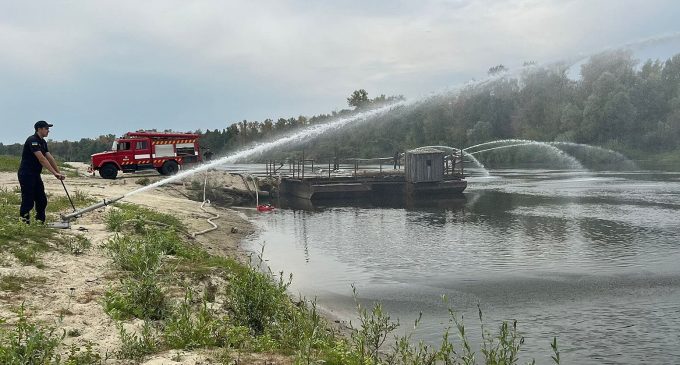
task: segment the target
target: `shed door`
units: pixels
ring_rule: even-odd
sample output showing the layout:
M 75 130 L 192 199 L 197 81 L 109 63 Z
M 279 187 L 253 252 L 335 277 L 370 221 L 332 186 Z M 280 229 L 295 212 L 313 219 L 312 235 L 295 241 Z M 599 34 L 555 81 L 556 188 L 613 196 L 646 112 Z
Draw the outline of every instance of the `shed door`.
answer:
M 432 181 L 432 161 L 433 160 L 429 159 L 427 160 L 426 161 L 426 171 L 427 181 Z

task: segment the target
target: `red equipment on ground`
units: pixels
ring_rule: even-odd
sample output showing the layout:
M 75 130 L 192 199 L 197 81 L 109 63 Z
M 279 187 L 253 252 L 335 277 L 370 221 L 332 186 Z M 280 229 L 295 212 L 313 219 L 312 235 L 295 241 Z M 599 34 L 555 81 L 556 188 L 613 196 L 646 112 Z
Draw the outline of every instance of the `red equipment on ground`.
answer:
M 274 207 L 268 204 L 263 204 L 265 205 L 257 205 L 256 209 L 257 209 L 258 212 L 266 212 L 273 211 L 274 209 Z
M 178 172 L 181 165 L 200 162 L 202 160 L 198 140 L 200 135 L 188 133 L 133 132 L 129 132 L 114 141 L 111 151 L 96 153 L 91 156 L 91 164 L 88 170 L 92 173 L 97 170 L 102 178 L 109 179 L 115 179 L 119 171 L 126 172 L 132 172 L 150 169 L 155 169 L 163 175 L 172 175 Z

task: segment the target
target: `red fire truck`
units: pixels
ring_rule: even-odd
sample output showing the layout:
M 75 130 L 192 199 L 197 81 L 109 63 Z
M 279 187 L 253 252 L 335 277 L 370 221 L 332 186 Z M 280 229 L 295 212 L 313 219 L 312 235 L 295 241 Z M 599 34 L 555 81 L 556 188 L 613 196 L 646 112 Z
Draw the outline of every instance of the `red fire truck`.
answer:
M 96 153 L 91 156 L 91 165 L 89 171 L 93 174 L 97 169 L 101 177 L 107 179 L 115 179 L 119 171 L 128 172 L 150 169 L 155 169 L 163 175 L 173 175 L 179 170 L 179 166 L 190 163 L 196 163 L 202 160 L 198 142 L 199 134 L 181 133 L 137 132 L 129 132 L 114 141 L 111 151 Z

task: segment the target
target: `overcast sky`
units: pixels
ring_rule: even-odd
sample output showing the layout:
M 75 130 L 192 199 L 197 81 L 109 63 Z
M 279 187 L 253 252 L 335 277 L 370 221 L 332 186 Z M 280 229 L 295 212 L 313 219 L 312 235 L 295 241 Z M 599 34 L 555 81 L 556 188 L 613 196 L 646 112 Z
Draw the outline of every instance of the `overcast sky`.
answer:
M 0 0 L 0 143 L 24 142 L 36 120 L 44 119 L 56 124 L 50 136 L 53 140 L 75 139 L 144 128 L 186 130 L 223 128 L 236 121 L 318 114 L 346 108 L 346 98 L 354 89 L 365 88 L 370 96 L 402 94 L 411 99 L 485 76 L 487 68 L 502 63 L 512 68 L 530 60 L 543 63 L 680 31 L 680 1 L 578 1 L 466 1 L 385 1 L 148 1 L 22 1 Z M 663 53 L 680 52 L 680 43 L 664 44 Z M 644 55 L 657 57 L 658 48 L 644 49 Z

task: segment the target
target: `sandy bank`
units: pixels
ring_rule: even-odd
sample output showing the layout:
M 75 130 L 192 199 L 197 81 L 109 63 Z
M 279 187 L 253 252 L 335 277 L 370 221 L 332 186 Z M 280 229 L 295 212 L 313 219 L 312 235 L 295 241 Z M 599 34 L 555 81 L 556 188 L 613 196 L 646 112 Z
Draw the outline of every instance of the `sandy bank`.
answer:
M 118 279 L 102 246 L 113 234 L 106 230 L 104 219 L 106 212 L 112 207 L 106 207 L 85 215 L 74 222 L 70 230 L 61 230 L 58 234 L 67 236 L 82 235 L 92 242 L 92 247 L 78 256 L 56 250 L 44 253 L 40 256 L 45 267 L 23 266 L 7 252 L 0 252 L 4 266 L 0 268 L 0 277 L 14 276 L 32 279 L 18 291 L 0 291 L 0 317 L 9 319 L 10 324 L 16 317 L 16 309 L 23 303 L 30 319 L 55 327 L 68 333 L 64 341 L 66 345 L 90 341 L 95 344 L 95 349 L 99 354 L 113 353 L 120 345 L 116 323 L 104 312 L 101 304 L 102 296 L 106 289 L 116 284 Z M 200 208 L 200 204 L 186 198 L 186 192 L 181 185 L 171 185 L 133 195 L 123 201 L 170 214 L 182 220 L 192 233 L 211 227 L 206 221 L 206 214 Z M 238 245 L 246 235 L 253 233 L 253 226 L 234 210 L 212 206 L 207 209 L 220 215 L 217 230 L 196 237 L 195 241 L 212 254 L 226 256 L 244 260 L 245 255 Z M 135 182 L 143 177 L 161 179 L 157 173 L 127 174 L 116 180 L 106 180 L 88 175 L 67 178 L 66 185 L 72 195 L 79 191 L 98 200 L 122 195 L 142 187 Z M 61 182 L 48 175 L 44 175 L 43 179 L 47 193 L 54 196 L 65 195 Z M 11 189 L 18 186 L 16 172 L 0 172 L 0 186 Z M 146 364 L 172 364 L 178 350 L 151 357 Z M 183 352 L 181 364 L 206 363 L 200 351 L 195 354 Z M 216 178 L 238 187 L 242 183 L 240 177 L 235 177 L 232 182 L 224 173 L 215 172 Z M 268 364 L 287 363 L 287 359 L 267 356 Z M 264 359 L 256 356 L 249 363 L 263 363 Z M 86 167 L 81 164 L 73 164 L 82 172 Z M 124 361 L 112 360 L 106 363 L 127 363 Z

